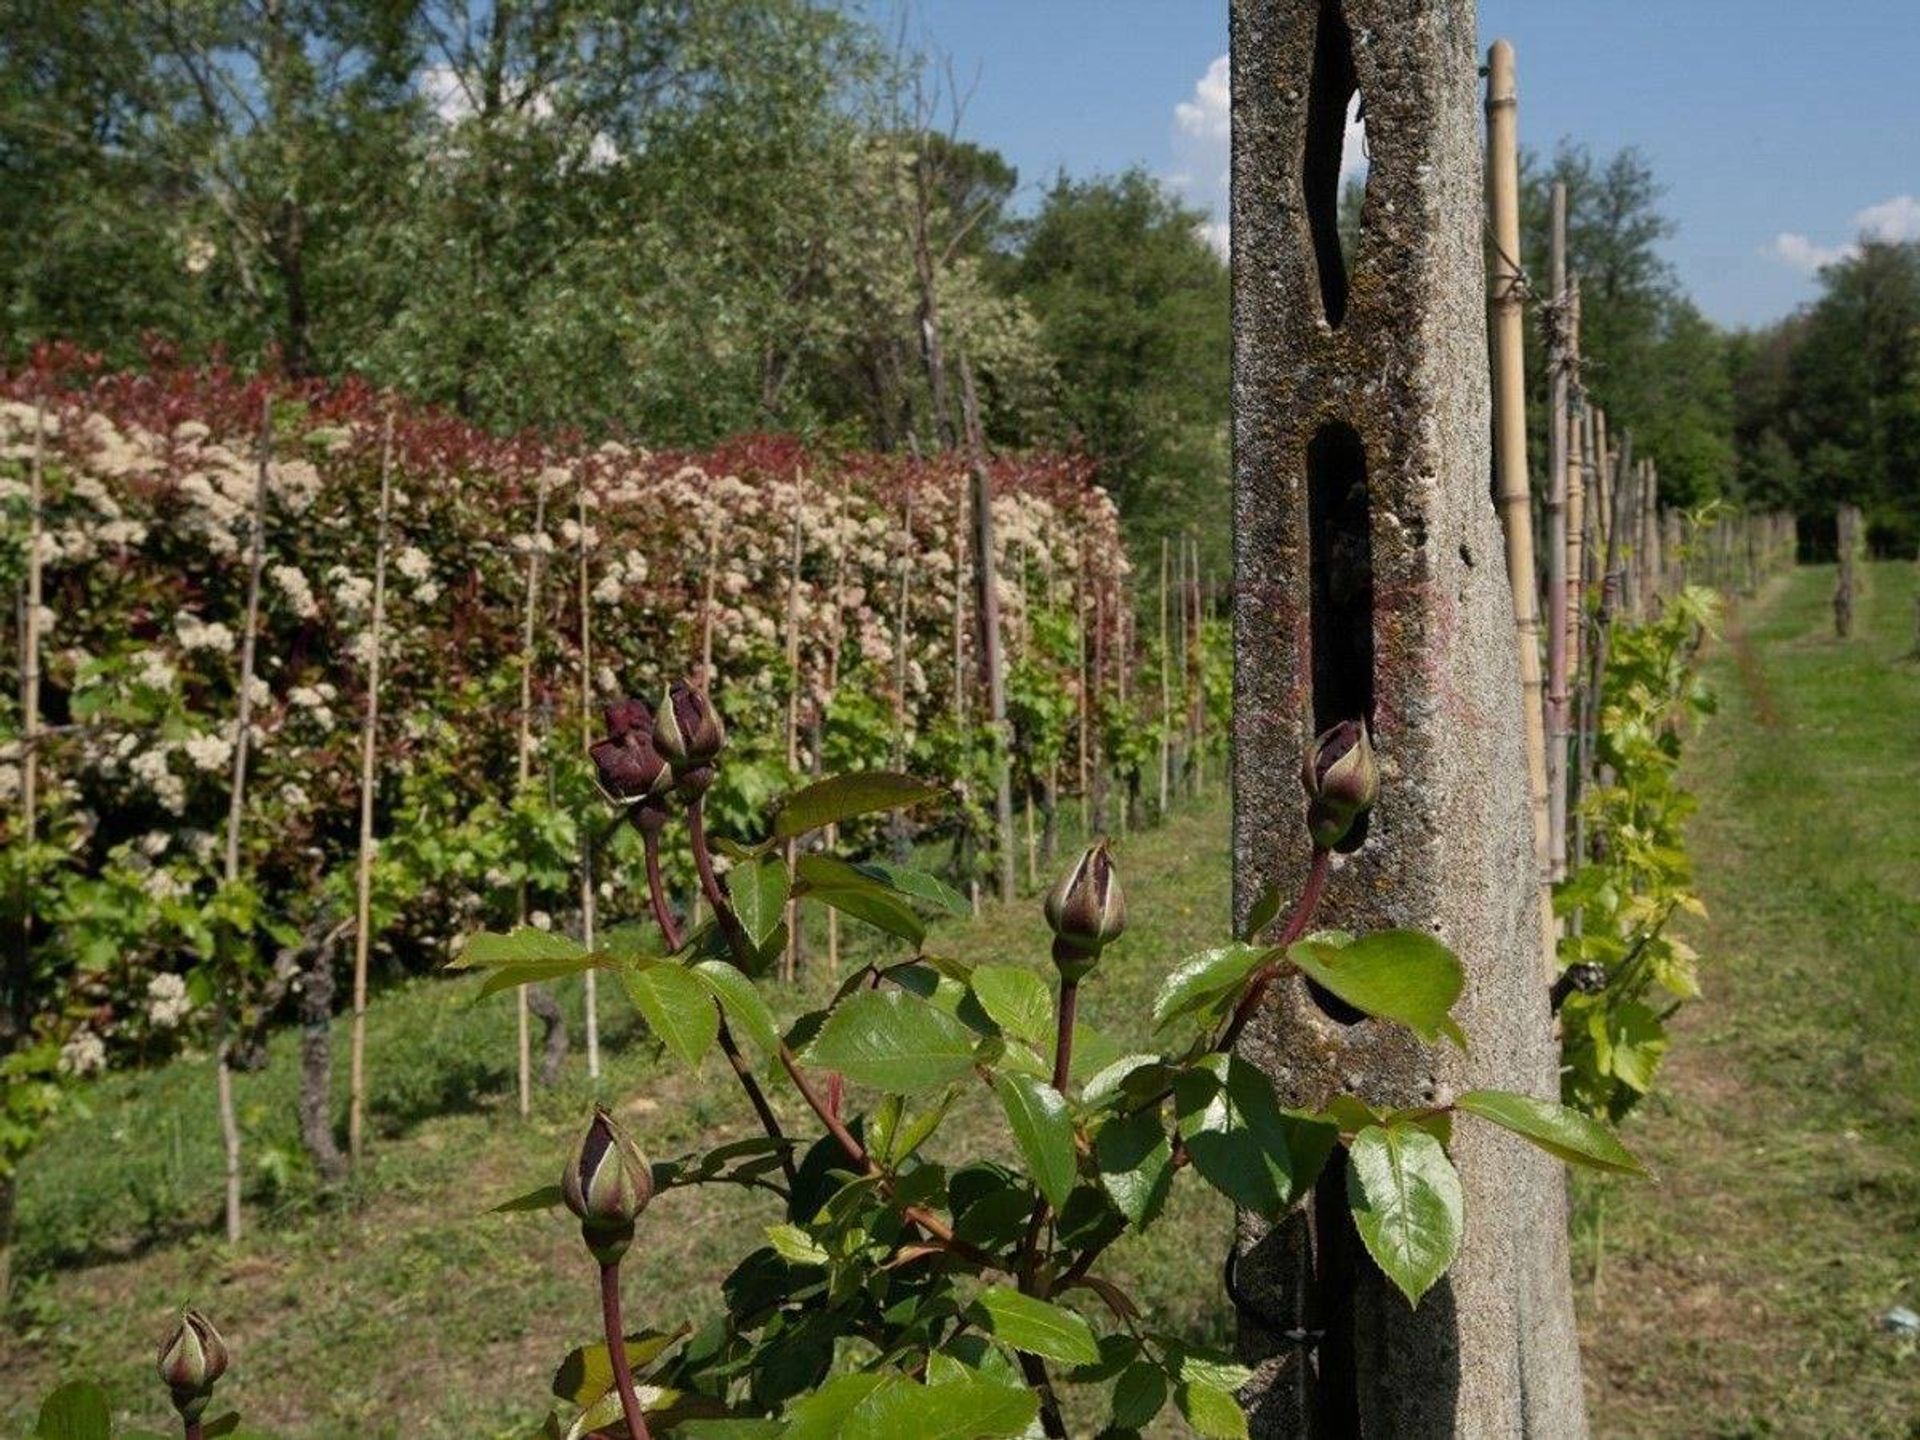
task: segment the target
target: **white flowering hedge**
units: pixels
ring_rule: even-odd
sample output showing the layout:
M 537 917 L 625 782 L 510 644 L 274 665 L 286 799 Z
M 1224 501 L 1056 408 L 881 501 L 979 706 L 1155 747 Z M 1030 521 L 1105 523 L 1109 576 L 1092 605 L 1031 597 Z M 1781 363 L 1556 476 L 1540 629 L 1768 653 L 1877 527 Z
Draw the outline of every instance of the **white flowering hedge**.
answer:
M 625 692 L 650 697 L 712 655 L 711 690 L 748 748 L 730 768 L 740 810 L 786 782 L 787 709 L 796 686 L 802 769 L 886 763 L 903 742 L 911 764 L 961 782 L 981 747 L 962 464 L 810 452 L 791 440 L 754 437 L 699 455 L 487 435 L 443 414 L 397 406 L 366 388 L 253 381 L 216 367 L 98 375 L 57 354 L 0 380 L 0 568 L 17 591 L 27 567 L 27 478 L 38 445 L 43 475 L 38 847 L 23 844 L 20 646 L 8 647 L 0 742 L 10 927 L 32 911 L 32 971 L 8 998 L 9 1048 L 53 1043 L 67 1071 L 97 1068 L 119 1051 L 153 1056 L 178 1040 L 206 992 L 195 973 L 221 924 L 255 936 L 261 962 L 350 909 L 384 427 L 392 409 L 392 493 L 379 735 L 380 941 L 387 964 L 434 963 L 457 933 L 502 918 L 525 885 L 537 909 L 565 910 L 578 891 L 576 813 L 584 813 L 581 566 L 593 639 L 587 686 L 595 705 Z M 1058 621 L 1076 603 L 1113 617 L 1128 568 L 1112 505 L 1079 458 L 1023 455 L 994 461 L 998 594 L 1016 663 L 1049 676 L 1071 717 L 1081 672 Z M 221 835 L 230 789 L 262 407 L 271 394 L 273 422 L 241 889 L 219 885 Z M 516 795 L 520 673 L 529 572 L 538 563 L 531 716 L 536 784 Z M 956 677 L 955 626 L 967 631 Z

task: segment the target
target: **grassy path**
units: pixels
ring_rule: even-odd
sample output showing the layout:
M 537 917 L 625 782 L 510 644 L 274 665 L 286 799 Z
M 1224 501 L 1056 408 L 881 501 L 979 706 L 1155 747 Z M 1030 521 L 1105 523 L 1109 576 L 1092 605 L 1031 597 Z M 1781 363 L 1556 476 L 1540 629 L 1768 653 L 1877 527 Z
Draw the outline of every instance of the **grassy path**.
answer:
M 1708 996 L 1685 1016 L 1665 1077 L 1670 1097 L 1635 1124 L 1635 1140 L 1664 1178 L 1660 1187 L 1584 1189 L 1576 1223 L 1590 1396 L 1598 1436 L 1906 1437 L 1920 1435 L 1920 1346 L 1878 1329 L 1878 1318 L 1897 1304 L 1920 1309 L 1920 664 L 1905 656 L 1914 643 L 1914 565 L 1873 566 L 1853 640 L 1832 637 L 1832 568 L 1795 571 L 1735 613 L 1709 665 L 1722 712 L 1695 741 L 1688 772 L 1702 804 L 1689 833 L 1710 918 L 1694 927 Z

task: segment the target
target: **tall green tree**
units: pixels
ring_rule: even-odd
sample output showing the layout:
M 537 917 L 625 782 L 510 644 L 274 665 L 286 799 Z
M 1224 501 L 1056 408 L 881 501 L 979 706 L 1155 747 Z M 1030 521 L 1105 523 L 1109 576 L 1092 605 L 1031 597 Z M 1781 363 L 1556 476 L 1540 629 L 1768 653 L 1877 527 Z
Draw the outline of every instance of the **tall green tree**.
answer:
M 1009 281 L 1039 317 L 1042 337 L 1060 372 L 1054 416 L 1041 439 L 1082 445 L 1098 458 L 1135 542 L 1151 545 L 1161 535 L 1193 526 L 1201 531 L 1209 564 L 1225 567 L 1229 504 L 1226 434 L 1230 359 L 1230 298 L 1227 268 L 1201 235 L 1202 215 L 1175 200 L 1147 174 L 1136 169 L 1115 177 L 1076 181 L 1061 176 L 1023 229 Z

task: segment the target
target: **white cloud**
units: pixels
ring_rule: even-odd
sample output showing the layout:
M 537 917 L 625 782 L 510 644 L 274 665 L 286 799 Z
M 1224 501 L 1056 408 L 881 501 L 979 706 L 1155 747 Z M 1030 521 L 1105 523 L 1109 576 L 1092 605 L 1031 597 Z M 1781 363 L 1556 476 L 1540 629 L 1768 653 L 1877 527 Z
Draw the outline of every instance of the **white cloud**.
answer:
M 1231 73 L 1228 55 L 1216 57 L 1194 86 L 1192 98 L 1175 104 L 1173 146 L 1178 167 L 1163 179 L 1191 203 L 1207 211 L 1211 219 L 1201 226 L 1201 234 L 1224 257 L 1228 252 L 1230 220 Z M 1349 108 L 1343 143 L 1342 182 L 1367 170 L 1364 122 L 1360 119 L 1357 95 Z
M 1875 240 L 1894 242 L 1920 240 L 1920 199 L 1909 194 L 1897 196 L 1864 209 L 1855 216 L 1855 223 L 1862 234 Z
M 1762 253 L 1804 273 L 1815 274 L 1824 267 L 1850 258 L 1858 253 L 1860 240 L 1903 242 L 1920 240 L 1920 197 L 1904 194 L 1864 208 L 1852 216 L 1852 228 L 1858 239 L 1841 244 L 1823 245 L 1798 232 L 1781 232 L 1762 248 Z

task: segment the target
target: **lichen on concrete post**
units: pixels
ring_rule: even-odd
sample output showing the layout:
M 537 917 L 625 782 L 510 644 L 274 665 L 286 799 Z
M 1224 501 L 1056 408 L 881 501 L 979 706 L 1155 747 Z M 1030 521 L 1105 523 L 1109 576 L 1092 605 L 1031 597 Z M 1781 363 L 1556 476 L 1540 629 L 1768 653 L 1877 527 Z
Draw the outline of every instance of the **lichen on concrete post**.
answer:
M 1475 22 L 1472 0 L 1233 0 L 1236 607 L 1235 906 L 1239 921 L 1268 886 L 1296 890 L 1309 862 L 1297 768 L 1315 731 L 1359 715 L 1372 724 L 1383 774 L 1380 804 L 1337 862 L 1321 923 L 1359 932 L 1400 925 L 1436 933 L 1459 953 L 1469 978 L 1458 1016 L 1473 1044 L 1467 1056 L 1386 1024 L 1331 1012 L 1297 979 L 1277 987 L 1239 1048 L 1272 1077 L 1284 1103 L 1317 1106 L 1343 1091 L 1389 1106 L 1436 1103 L 1475 1085 L 1554 1095 L 1557 1051 L 1538 950 L 1540 928 L 1512 607 L 1489 490 L 1489 424 Z M 1365 1256 L 1347 1210 L 1341 1166 L 1330 1165 L 1315 1199 L 1285 1218 L 1241 1214 L 1233 1275 L 1243 1356 L 1257 1371 L 1246 1393 L 1254 1435 L 1575 1436 L 1585 1434 L 1568 1270 L 1563 1175 L 1506 1133 L 1462 1123 L 1452 1147 L 1466 1194 L 1466 1239 L 1451 1274 L 1413 1310 Z M 1337 221 L 1344 123 L 1355 90 L 1363 99 L 1370 166 L 1357 254 L 1344 259 Z

